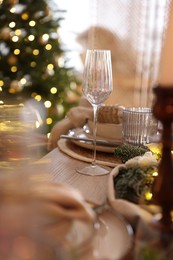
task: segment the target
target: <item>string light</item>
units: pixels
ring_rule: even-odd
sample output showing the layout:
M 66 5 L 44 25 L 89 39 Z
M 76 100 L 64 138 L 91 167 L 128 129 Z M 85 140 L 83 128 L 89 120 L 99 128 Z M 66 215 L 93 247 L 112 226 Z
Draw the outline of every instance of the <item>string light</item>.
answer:
M 19 55 L 20 54 L 20 50 L 19 49 L 15 49 L 14 52 L 15 55 Z
M 19 37 L 17 36 L 13 36 L 12 39 L 13 42 L 17 42 L 19 39 Z
M 34 49 L 33 51 L 33 55 L 37 56 L 38 54 L 39 56 L 39 50 L 38 49 Z
M 0 80 L 0 87 L 4 86 L 4 81 Z
M 28 38 L 29 41 L 34 41 L 35 37 L 34 35 L 29 35 Z
M 50 125 L 50 123 L 51 125 L 53 121 L 52 118 L 50 118 L 50 117 L 46 119 L 46 124 Z
M 21 84 L 24 85 L 25 85 L 27 81 L 26 80 L 25 78 L 22 78 L 20 81 Z
M 16 25 L 16 23 L 14 22 L 10 22 L 9 25 L 10 28 L 14 28 Z
M 16 10 L 15 7 L 12 7 L 10 10 L 11 13 L 15 13 Z
M 34 27 L 36 24 L 36 22 L 32 20 L 29 22 L 29 26 Z
M 47 67 L 48 70 L 53 70 L 54 69 L 54 65 L 52 64 L 48 64 Z
M 12 66 L 11 68 L 11 72 L 16 72 L 17 71 L 17 67 L 16 66 Z
M 57 88 L 56 87 L 52 87 L 50 90 L 51 95 L 52 94 L 56 94 L 57 92 Z
M 46 44 L 45 49 L 47 50 L 51 50 L 52 49 L 52 45 L 50 44 Z
M 49 39 L 49 35 L 47 34 L 43 34 L 42 38 L 44 42 L 45 40 L 45 42 Z
M 21 30 L 20 29 L 16 29 L 15 31 L 15 35 L 20 36 L 21 34 Z
M 47 100 L 47 101 L 44 102 L 44 106 L 47 108 L 49 108 L 53 105 L 52 104 L 51 102 Z
M 42 99 L 43 98 L 39 95 L 36 95 L 34 98 L 36 99 L 34 100 L 41 101 Z

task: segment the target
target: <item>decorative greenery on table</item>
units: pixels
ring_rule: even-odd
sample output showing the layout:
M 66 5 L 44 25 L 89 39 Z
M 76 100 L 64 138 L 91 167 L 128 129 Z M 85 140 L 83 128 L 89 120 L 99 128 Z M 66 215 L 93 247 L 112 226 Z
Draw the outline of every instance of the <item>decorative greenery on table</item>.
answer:
M 114 155 L 115 157 L 120 159 L 122 162 L 123 163 L 124 163 L 130 159 L 136 157 L 136 156 L 140 156 L 146 154 L 144 153 L 151 150 L 146 146 L 144 145 L 134 146 L 136 145 L 127 144 L 123 144 L 118 146 L 117 146 L 114 151 Z
M 154 178 L 152 173 L 156 171 L 156 167 L 149 167 L 145 169 L 137 168 L 129 168 L 121 167 L 118 174 L 114 179 L 114 186 L 116 193 L 116 198 L 119 198 L 127 200 L 137 204 L 139 204 L 140 200 L 145 200 L 145 194 L 151 190 L 151 186 L 153 182 Z
M 151 186 L 153 182 L 154 178 L 157 174 L 158 161 L 156 156 L 150 151 L 141 156 L 137 156 L 133 158 L 128 160 L 123 166 L 119 168 L 119 173 L 114 178 L 114 188 L 116 192 L 116 198 L 119 198 L 127 200 L 137 204 L 141 201 L 146 202 L 149 198 L 149 194 L 152 195 L 151 192 Z

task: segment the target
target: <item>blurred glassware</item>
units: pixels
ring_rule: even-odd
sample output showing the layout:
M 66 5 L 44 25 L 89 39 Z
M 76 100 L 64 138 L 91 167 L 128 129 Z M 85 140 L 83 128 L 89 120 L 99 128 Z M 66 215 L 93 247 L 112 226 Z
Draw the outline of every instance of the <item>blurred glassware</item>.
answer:
M 39 126 L 37 125 L 43 123 L 39 113 L 40 112 L 33 107 L 26 106 L 17 104 L 19 105 L 0 105 L 0 167 L 9 167 L 20 166 L 30 162 L 36 158 L 37 158 L 37 152 L 34 145 L 37 143 L 38 135 L 35 134 L 35 130 Z
M 155 135 L 157 135 L 158 128 L 158 124 L 157 120 L 153 116 L 151 108 L 145 107 L 128 107 L 123 110 L 122 129 L 123 139 L 124 143 L 128 143 L 136 145 L 144 145 L 151 142 L 150 139 Z

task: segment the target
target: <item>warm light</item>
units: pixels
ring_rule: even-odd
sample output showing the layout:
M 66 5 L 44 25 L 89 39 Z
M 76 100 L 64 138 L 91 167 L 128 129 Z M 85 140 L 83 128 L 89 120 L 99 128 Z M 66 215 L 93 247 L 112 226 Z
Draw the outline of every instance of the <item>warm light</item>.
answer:
M 47 50 L 51 50 L 52 49 L 52 45 L 50 44 L 46 44 L 45 49 Z
M 14 28 L 16 24 L 15 22 L 10 22 L 9 25 L 10 28 Z
M 50 90 L 50 91 L 52 94 L 56 94 L 57 92 L 57 88 L 56 87 L 52 87 Z
M 0 91 L 1 93 L 3 89 L 1 88 L 3 87 L 0 87 Z
M 16 10 L 15 7 L 12 7 L 10 10 L 11 13 L 15 13 Z M 0 2 L 1 4 L 1 0 Z
M 33 27 L 35 26 L 36 22 L 32 20 L 29 22 L 29 24 L 32 28 Z
M 39 50 L 38 49 L 34 49 L 36 50 L 33 50 L 33 53 L 35 56 L 39 54 Z
M 0 82 L 0 87 L 4 86 L 4 83 L 1 79 Z
M 145 194 L 145 198 L 147 201 L 151 200 L 152 196 L 152 193 L 150 192 L 146 192 Z
M 27 81 L 26 80 L 25 78 L 22 78 L 20 81 L 21 84 L 24 85 L 25 85 Z
M 19 37 L 17 36 L 13 36 L 12 39 L 13 42 L 17 42 L 19 39 Z
M 18 30 L 15 30 L 15 34 L 18 36 L 22 35 L 21 34 L 21 30 L 20 29 L 16 29 Z
M 47 67 L 48 70 L 53 70 L 54 66 L 53 64 L 48 64 Z
M 45 101 L 44 104 L 46 108 L 50 108 L 52 104 L 50 101 Z
M 34 41 L 35 37 L 34 35 L 29 35 L 28 38 L 29 41 Z
M 12 72 L 16 72 L 17 71 L 17 67 L 16 66 L 12 66 L 11 69 Z
M 29 17 L 27 13 L 23 13 L 21 16 L 21 17 L 23 20 L 27 20 Z
M 156 177 L 157 175 L 158 177 L 158 172 L 156 171 L 152 173 L 152 176 Z
M 19 49 L 15 49 L 14 52 L 15 55 L 19 55 L 20 54 L 20 50 Z
M 45 42 L 46 41 L 49 39 L 49 35 L 47 34 L 43 34 L 42 38 Z
M 36 95 L 34 98 L 36 99 L 34 100 L 41 101 L 42 97 L 40 95 Z
M 46 124 L 50 125 L 50 123 L 51 125 L 53 121 L 52 118 L 47 118 L 46 120 Z
M 32 61 L 30 64 L 30 66 L 33 68 L 37 66 L 35 65 L 37 65 L 35 61 Z

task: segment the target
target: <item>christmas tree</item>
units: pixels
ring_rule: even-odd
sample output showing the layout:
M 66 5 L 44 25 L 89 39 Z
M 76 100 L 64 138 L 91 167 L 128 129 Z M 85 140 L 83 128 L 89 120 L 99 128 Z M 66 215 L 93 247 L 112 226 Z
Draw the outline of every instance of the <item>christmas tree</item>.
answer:
M 58 32 L 62 18 L 61 15 L 62 10 L 52 10 L 50 4 L 45 0 L 0 0 L 0 101 L 5 103 L 14 101 L 19 102 L 31 98 L 38 102 L 42 102 L 48 111 L 46 122 L 51 130 L 54 123 L 64 117 L 67 111 L 73 106 L 77 105 L 80 95 L 80 80 L 73 68 L 68 67 L 65 55 L 65 51 L 62 46 Z

